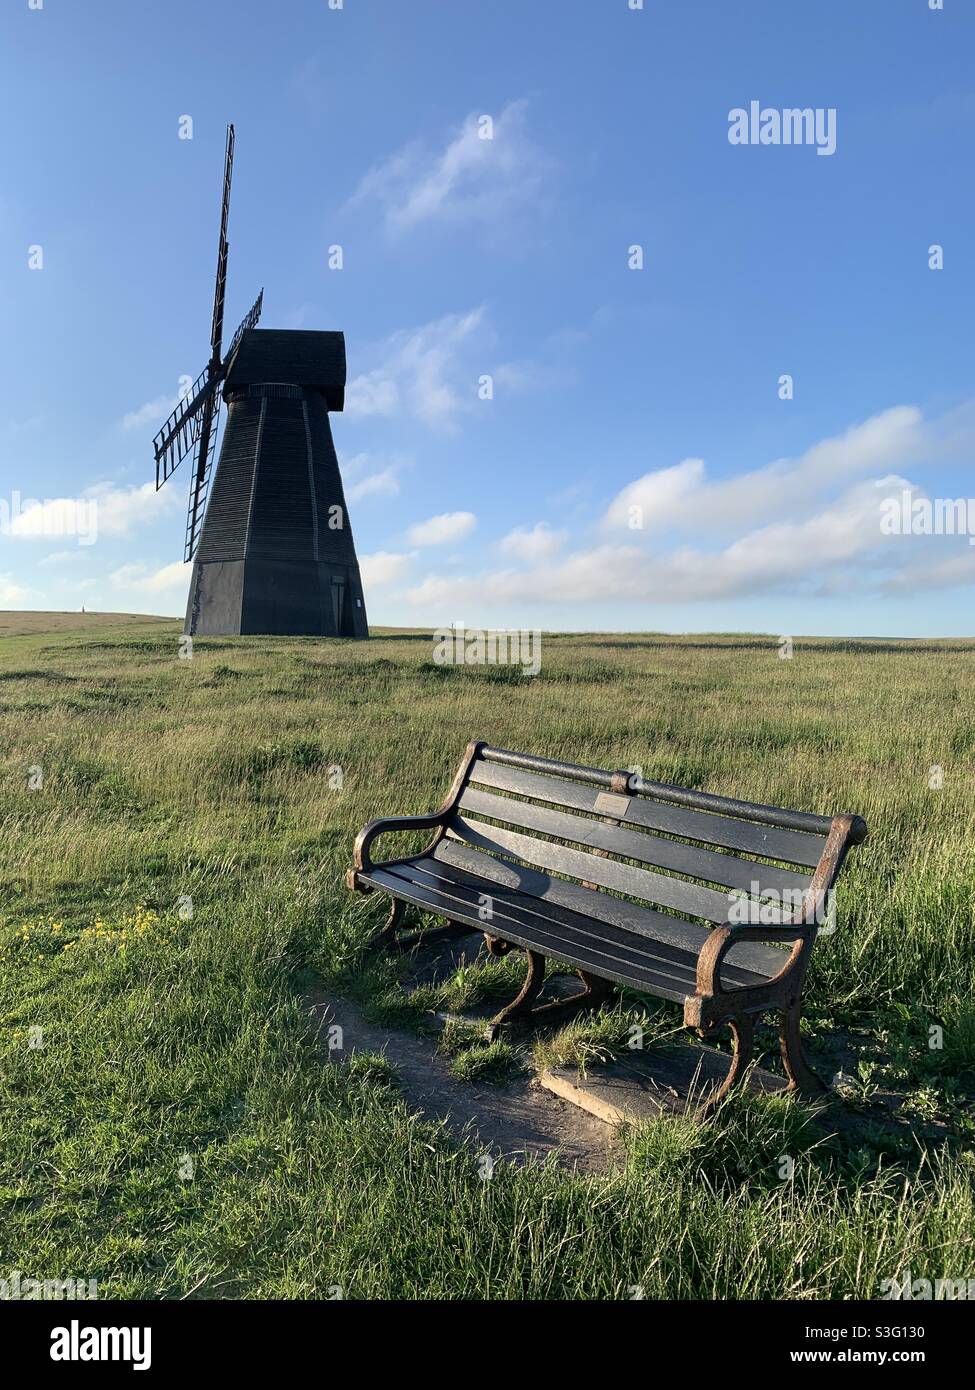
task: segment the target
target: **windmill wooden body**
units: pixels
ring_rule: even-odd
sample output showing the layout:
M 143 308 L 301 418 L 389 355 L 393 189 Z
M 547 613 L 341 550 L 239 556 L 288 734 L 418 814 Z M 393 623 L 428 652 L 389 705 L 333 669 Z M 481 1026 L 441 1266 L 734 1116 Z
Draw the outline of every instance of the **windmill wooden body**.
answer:
M 343 333 L 258 329 L 263 290 L 236 332 L 225 357 L 221 349 L 228 252 L 227 229 L 235 131 L 228 129 L 210 360 L 207 367 L 155 438 L 156 485 L 159 489 L 186 455 L 193 452 L 193 474 L 188 507 L 184 560 L 193 560 L 185 632 L 199 635 L 280 634 L 369 637 L 360 576 L 328 414 L 343 408 L 346 371 Z M 228 415 L 220 453 L 213 467 L 220 403 L 227 403 Z

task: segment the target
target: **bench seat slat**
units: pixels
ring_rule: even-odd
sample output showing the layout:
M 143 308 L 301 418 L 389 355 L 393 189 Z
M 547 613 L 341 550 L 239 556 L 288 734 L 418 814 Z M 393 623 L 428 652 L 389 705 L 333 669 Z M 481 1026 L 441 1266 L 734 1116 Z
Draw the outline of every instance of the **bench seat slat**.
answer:
M 501 796 L 473 787 L 466 787 L 460 799 L 461 808 L 476 814 L 615 854 L 751 894 L 753 883 L 759 883 L 760 893 L 801 893 L 809 884 L 809 875 L 772 865 L 749 861 L 628 828 Z
M 683 965 L 641 958 L 625 946 L 598 938 L 590 930 L 578 929 L 568 921 L 548 922 L 540 915 L 519 912 L 515 903 L 496 904 L 490 928 L 505 939 L 557 959 L 568 956 L 575 964 L 638 990 L 645 990 L 680 1002 L 694 990 L 694 973 L 690 959 Z M 464 901 L 459 885 L 445 889 L 419 880 L 419 876 L 413 876 L 411 864 L 401 864 L 390 870 L 373 869 L 367 880 L 428 911 L 468 923 L 482 931 L 486 924 L 479 918 L 477 900 Z
M 456 815 L 447 825 L 447 834 L 484 849 L 516 857 L 529 864 L 563 873 L 582 881 L 591 882 L 659 906 L 686 913 L 716 923 L 724 923 L 728 917 L 731 900 L 729 895 L 694 883 L 623 864 L 612 860 Z
M 458 840 L 446 839 L 440 841 L 433 853 L 434 859 L 463 871 L 470 876 L 505 889 L 511 889 L 547 905 L 552 904 L 567 908 L 580 916 L 603 922 L 697 956 L 710 933 L 709 928 L 574 882 L 558 878 L 520 864 L 498 859 Z M 775 946 L 743 941 L 734 946 L 726 958 L 728 964 L 740 967 L 768 979 L 782 968 L 788 952 Z
M 409 875 L 415 882 L 422 882 L 476 909 L 487 892 L 491 899 L 493 919 L 487 925 L 493 933 L 504 935 L 503 921 L 513 916 L 517 922 L 537 918 L 539 926 L 568 927 L 598 943 L 606 943 L 647 964 L 648 968 L 681 977 L 690 993 L 696 986 L 696 962 L 700 944 L 697 940 L 678 947 L 658 939 L 629 931 L 550 902 L 542 902 L 531 896 L 494 884 L 455 866 L 431 859 L 412 860 L 406 870 L 399 866 L 392 872 Z M 776 952 L 775 969 L 755 971 L 728 960 L 721 977 L 728 988 L 764 983 L 786 959 Z
M 486 923 L 479 918 L 479 925 L 506 939 L 510 931 L 519 931 L 526 939 L 539 940 L 544 936 L 554 954 L 553 942 L 562 941 L 561 950 L 572 955 L 578 946 L 634 969 L 673 979 L 687 992 L 693 992 L 695 975 L 692 958 L 686 953 L 631 935 L 615 932 L 609 926 L 579 917 L 565 910 L 547 913 L 538 911 L 538 905 L 502 890 L 491 889 L 492 919 Z M 457 872 L 452 873 L 434 860 L 430 872 L 415 862 L 405 871 L 400 867 L 395 872 L 438 893 L 452 912 L 457 905 L 476 916 L 487 885 L 481 881 L 465 882 Z M 738 971 L 740 984 L 757 983 L 759 978 Z
M 695 810 L 631 794 L 624 822 L 749 854 L 813 868 L 819 863 L 826 837 L 804 831 L 788 830 L 714 813 Z M 559 806 L 593 812 L 600 788 L 479 759 L 471 768 L 470 782 L 527 796 Z

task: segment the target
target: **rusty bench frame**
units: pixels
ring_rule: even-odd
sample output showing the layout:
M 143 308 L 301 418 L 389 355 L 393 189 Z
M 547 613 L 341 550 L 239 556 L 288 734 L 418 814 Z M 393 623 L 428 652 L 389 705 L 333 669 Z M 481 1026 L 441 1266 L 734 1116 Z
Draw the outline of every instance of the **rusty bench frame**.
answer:
M 574 961 L 571 950 L 555 957 L 571 963 L 583 981 L 583 989 L 572 997 L 541 1006 L 534 1005 L 545 978 L 545 955 L 467 922 L 445 919 L 447 925 L 401 938 L 398 934 L 408 902 L 367 880 L 372 872 L 411 864 L 430 855 L 446 836 L 448 823 L 456 812 L 472 768 L 479 759 L 502 763 L 513 768 L 578 779 L 617 795 L 649 795 L 654 801 L 740 818 L 789 830 L 814 831 L 826 840 L 796 914 L 770 926 L 729 920 L 710 929 L 697 958 L 695 992 L 684 997 L 684 1023 L 702 1038 L 711 1038 L 725 1027 L 731 1031 L 733 1050 L 728 1076 L 700 1110 L 710 1111 L 742 1078 L 751 1060 L 756 1023 L 767 1012 L 778 1014 L 780 1049 L 790 1091 L 813 1097 L 827 1089 L 805 1057 L 800 1037 L 801 993 L 807 966 L 829 896 L 850 847 L 864 841 L 868 830 L 862 818 L 848 813 L 826 817 L 750 803 L 699 791 L 645 782 L 627 771 L 603 771 L 493 747 L 480 740 L 469 743 L 443 804 L 431 814 L 379 818 L 368 823 L 356 838 L 352 867 L 345 874 L 348 889 L 362 893 L 387 892 L 392 899 L 389 916 L 371 943 L 376 946 L 395 943 L 404 948 L 442 935 L 482 930 L 490 953 L 497 956 L 523 948 L 529 961 L 525 983 L 515 998 L 490 1022 L 488 1036 L 493 1039 L 505 1025 L 519 1021 L 550 1022 L 602 1004 L 617 988 L 616 982 Z M 720 973 L 730 950 L 741 942 L 793 943 L 779 970 L 762 984 L 725 988 Z M 434 836 L 420 854 L 374 863 L 369 851 L 383 833 L 431 830 Z M 603 824 L 620 826 L 622 822 L 603 817 Z M 599 886 L 579 879 L 587 889 Z M 606 856 L 608 849 L 591 851 Z

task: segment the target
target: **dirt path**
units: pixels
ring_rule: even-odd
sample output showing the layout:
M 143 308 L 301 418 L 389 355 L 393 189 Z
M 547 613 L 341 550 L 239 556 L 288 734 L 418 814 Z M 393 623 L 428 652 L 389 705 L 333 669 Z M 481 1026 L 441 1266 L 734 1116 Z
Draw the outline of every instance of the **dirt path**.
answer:
M 612 1157 L 614 1128 L 554 1096 L 531 1078 L 519 1078 L 502 1086 L 479 1085 L 455 1079 L 449 1072 L 449 1059 L 436 1052 L 436 1038 L 421 1038 L 368 1023 L 355 1003 L 325 992 L 311 992 L 304 997 L 317 1028 L 324 1032 L 332 1023 L 342 1026 L 344 1050 L 329 1051 L 325 1043 L 322 1053 L 332 1062 L 342 1062 L 354 1052 L 384 1053 L 399 1070 L 402 1093 L 409 1107 L 421 1111 L 426 1118 L 443 1119 L 456 1138 L 465 1138 L 475 1148 L 520 1164 L 554 1154 L 560 1165 L 582 1172 L 597 1173 L 607 1169 Z

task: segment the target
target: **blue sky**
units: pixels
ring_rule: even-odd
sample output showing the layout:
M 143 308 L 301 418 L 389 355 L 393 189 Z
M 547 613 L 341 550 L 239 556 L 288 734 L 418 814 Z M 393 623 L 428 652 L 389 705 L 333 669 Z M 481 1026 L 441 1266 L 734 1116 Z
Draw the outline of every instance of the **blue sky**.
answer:
M 971 635 L 975 552 L 966 535 L 883 535 L 877 517 L 885 496 L 975 497 L 972 363 L 975 91 L 975 7 L 960 0 L 860 0 L 784 6 L 780 0 L 646 0 L 642 11 L 625 0 L 345 0 L 340 10 L 323 0 L 42 0 L 7 1 L 0 19 L 0 111 L 7 134 L 0 184 L 0 468 L 0 607 L 182 613 L 190 569 L 181 564 L 187 466 L 155 494 L 150 438 L 207 353 L 225 122 L 237 124 L 226 337 L 265 285 L 264 326 L 344 330 L 350 377 L 347 412 L 332 419 L 372 622 L 434 627 L 448 622 L 574 629 Z M 836 147 L 729 143 L 729 113 L 755 100 L 764 108 L 835 108 Z M 52 534 L 74 504 L 97 499 L 97 538 Z M 930 246 L 943 246 L 943 270 L 929 268 Z M 332 245 L 343 247 L 343 269 L 328 267 Z M 481 377 L 493 378 L 493 399 L 478 398 Z M 793 377 L 793 399 L 779 398 L 783 375 Z

